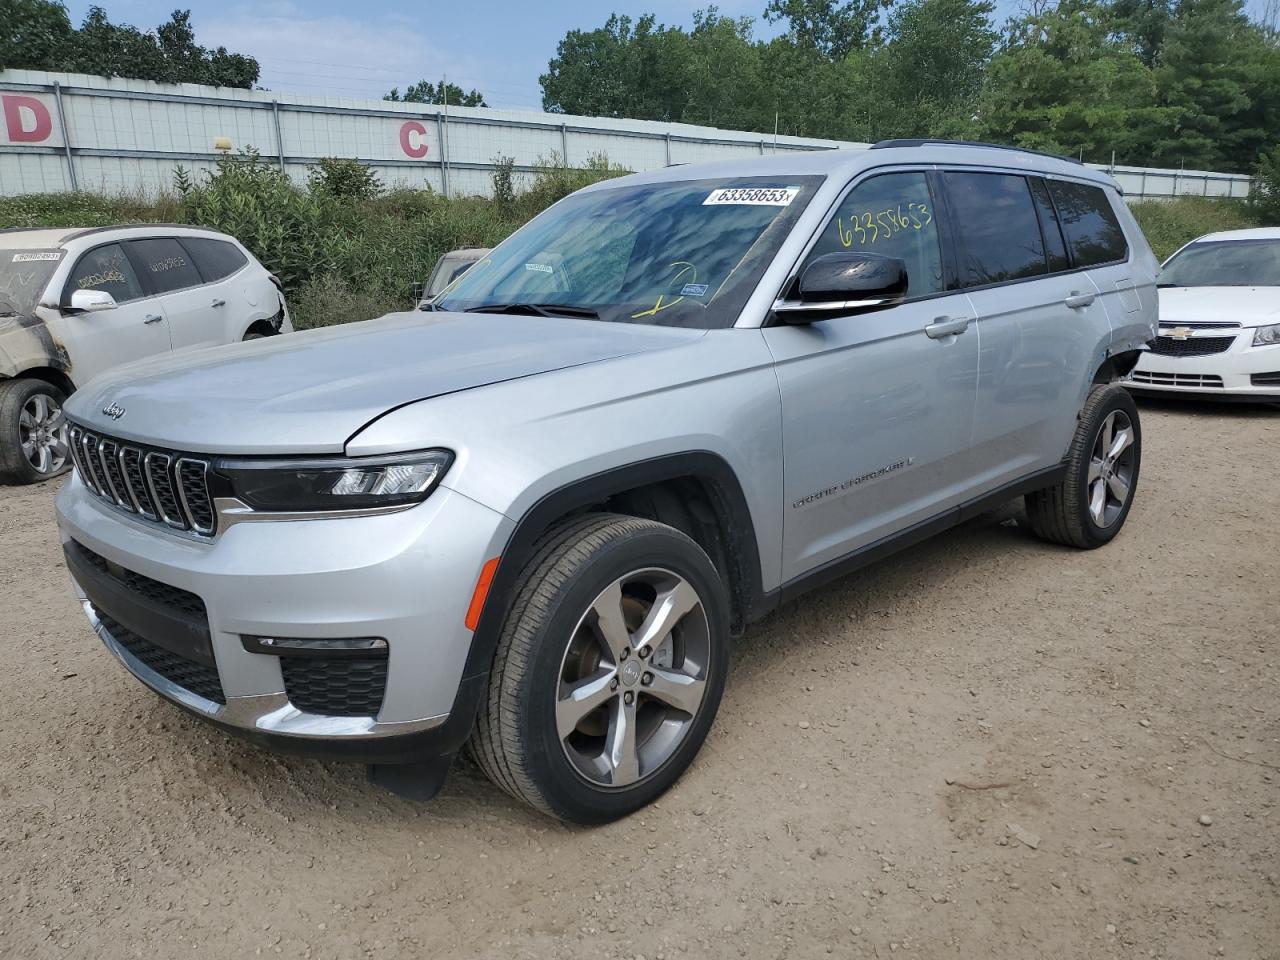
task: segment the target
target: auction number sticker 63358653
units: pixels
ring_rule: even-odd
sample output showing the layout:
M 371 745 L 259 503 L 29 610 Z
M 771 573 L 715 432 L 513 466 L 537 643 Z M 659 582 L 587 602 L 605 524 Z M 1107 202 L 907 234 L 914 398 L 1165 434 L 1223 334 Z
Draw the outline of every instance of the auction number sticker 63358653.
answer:
M 703 201 L 703 205 L 744 205 L 787 206 L 794 200 L 799 191 L 799 187 L 790 186 L 788 187 L 759 187 L 725 188 L 716 189 Z

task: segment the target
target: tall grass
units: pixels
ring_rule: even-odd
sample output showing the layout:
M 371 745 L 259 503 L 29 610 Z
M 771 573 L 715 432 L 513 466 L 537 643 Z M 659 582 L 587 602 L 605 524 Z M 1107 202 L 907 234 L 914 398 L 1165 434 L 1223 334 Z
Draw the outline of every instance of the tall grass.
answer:
M 1131 208 L 1153 250 L 1162 261 L 1186 243 L 1206 233 L 1257 226 L 1260 222 L 1256 208 L 1240 200 L 1182 197 L 1171 201 L 1144 201 L 1133 204 Z

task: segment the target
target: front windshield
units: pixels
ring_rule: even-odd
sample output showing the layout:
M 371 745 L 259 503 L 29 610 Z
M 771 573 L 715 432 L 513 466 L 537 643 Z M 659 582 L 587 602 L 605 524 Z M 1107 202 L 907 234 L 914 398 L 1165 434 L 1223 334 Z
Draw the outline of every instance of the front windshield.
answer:
M 433 302 L 436 309 L 525 312 L 587 317 L 608 321 L 658 324 L 707 329 L 730 327 L 822 178 L 810 176 L 780 176 L 621 185 L 569 196 L 517 231 Z
M 62 256 L 62 250 L 0 250 L 0 317 L 11 315 L 30 315 L 39 301 Z
M 1202 241 L 1190 244 L 1168 261 L 1159 275 L 1159 285 L 1164 286 L 1191 287 L 1220 286 L 1280 286 L 1280 240 Z

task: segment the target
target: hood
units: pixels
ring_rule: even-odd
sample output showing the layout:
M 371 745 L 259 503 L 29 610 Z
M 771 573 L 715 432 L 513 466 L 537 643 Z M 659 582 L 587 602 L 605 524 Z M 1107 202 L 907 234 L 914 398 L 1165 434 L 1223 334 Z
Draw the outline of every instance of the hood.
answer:
M 706 331 L 572 319 L 476 314 L 414 312 L 389 315 L 380 319 L 189 352 L 164 355 L 110 370 L 76 392 L 65 408 L 73 419 L 113 436 L 173 449 L 203 453 L 270 454 L 341 452 L 349 438 L 376 417 L 407 403 L 560 369 L 685 344 L 699 339 Z M 114 419 L 103 413 L 106 407 L 125 411 Z
M 1174 326 L 1185 323 L 1206 322 L 1233 322 L 1249 328 L 1280 322 L 1280 287 L 1221 286 L 1217 287 L 1167 287 L 1159 289 L 1159 320 L 1161 326 Z

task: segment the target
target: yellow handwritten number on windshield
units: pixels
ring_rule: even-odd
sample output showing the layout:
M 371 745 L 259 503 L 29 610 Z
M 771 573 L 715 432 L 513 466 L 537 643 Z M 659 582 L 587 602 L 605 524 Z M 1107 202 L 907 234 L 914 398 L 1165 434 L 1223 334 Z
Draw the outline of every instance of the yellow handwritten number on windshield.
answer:
M 665 301 L 665 292 L 659 294 L 655 305 L 651 308 L 631 315 L 631 319 L 638 319 L 653 316 L 659 312 L 675 305 L 686 298 L 682 295 L 669 301 Z M 670 286 L 674 286 L 692 272 L 688 282 L 697 281 L 697 271 L 694 264 L 684 261 L 677 261 L 670 264 L 673 268 L 679 266 L 684 267 L 672 279 Z

